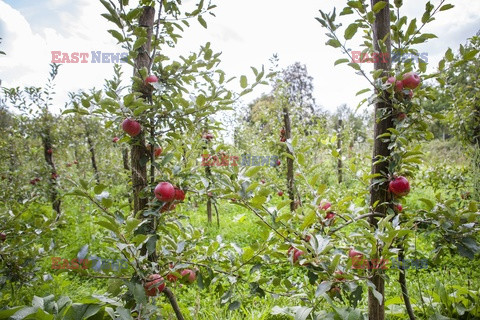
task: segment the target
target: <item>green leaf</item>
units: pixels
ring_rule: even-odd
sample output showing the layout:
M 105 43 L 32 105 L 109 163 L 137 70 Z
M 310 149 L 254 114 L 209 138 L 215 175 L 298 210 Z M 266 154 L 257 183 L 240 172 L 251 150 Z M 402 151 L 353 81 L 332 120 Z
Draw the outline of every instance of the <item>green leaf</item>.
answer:
M 317 218 L 315 212 L 312 210 L 304 219 L 303 224 L 302 222 L 301 229 L 303 230 L 309 227 L 315 222 Z
M 335 61 L 334 66 L 335 66 L 342 63 L 346 63 L 350 61 L 349 59 L 343 58 L 341 59 L 339 59 Z
M 472 60 L 476 55 L 479 51 L 480 50 L 474 49 L 472 50 L 471 50 L 464 54 L 463 58 L 466 60 Z
M 361 69 L 359 64 L 357 63 L 352 63 L 354 62 L 347 64 L 354 69 L 358 71 L 362 70 Z
M 119 32 L 115 30 L 108 30 L 109 33 L 116 39 L 117 39 L 118 43 L 120 43 L 124 41 L 123 35 Z
M 373 7 L 373 12 L 377 13 L 383 9 L 387 4 L 387 2 L 385 1 L 380 1 L 376 3 Z
M 352 38 L 356 33 L 358 29 L 358 25 L 355 23 L 353 23 L 349 25 L 345 31 L 345 32 L 344 36 L 346 40 L 348 40 Z
M 257 173 L 261 170 L 261 167 L 259 166 L 254 166 L 250 168 L 246 171 L 245 175 L 248 177 L 251 177 Z
M 331 39 L 327 41 L 326 44 L 327 45 L 331 46 L 335 48 L 341 47 L 341 43 L 337 40 L 335 39 Z
M 451 48 L 448 48 L 448 49 L 445 54 L 445 59 L 446 57 L 447 61 L 451 62 L 454 58 L 454 56 Z
M 429 211 L 433 209 L 435 205 L 434 202 L 428 199 L 424 198 L 419 198 L 419 200 L 426 204 Z
M 117 226 L 116 226 L 109 222 L 104 220 L 100 220 L 95 223 L 97 224 L 116 233 L 118 234 L 118 230 Z
M 200 94 L 196 99 L 196 103 L 199 107 L 203 107 L 205 105 L 206 101 L 206 97 L 204 95 Z
M 455 7 L 453 6 L 455 5 L 449 4 L 447 4 L 443 6 L 438 10 L 440 11 L 444 11 L 448 10 Z
M 416 30 L 416 19 L 413 19 L 410 23 L 405 35 L 406 39 L 407 38 L 413 34 Z
M 207 29 L 207 24 L 206 22 L 200 14 L 197 19 L 198 19 L 199 23 L 206 29 Z
M 316 290 L 315 295 L 315 297 L 319 297 L 320 296 L 327 292 L 331 288 L 332 284 L 332 282 L 331 281 L 322 281 L 324 282 L 320 283 Z
M 242 75 L 240 79 L 240 84 L 242 89 L 244 89 L 248 86 L 247 77 L 244 75 Z
M 137 50 L 138 49 L 144 44 L 147 42 L 147 38 L 145 37 L 138 37 L 133 46 L 133 50 Z
M 357 92 L 356 95 L 357 96 L 367 92 L 370 92 L 371 89 L 369 88 L 365 88 L 367 89 L 363 89 Z
M 98 184 L 100 185 L 96 185 L 94 188 L 94 190 L 95 194 L 99 195 L 100 194 L 106 189 L 106 186 L 102 184 Z
M 310 314 L 313 309 L 312 307 L 299 307 L 301 308 L 297 309 L 294 320 L 306 320 L 307 318 Z

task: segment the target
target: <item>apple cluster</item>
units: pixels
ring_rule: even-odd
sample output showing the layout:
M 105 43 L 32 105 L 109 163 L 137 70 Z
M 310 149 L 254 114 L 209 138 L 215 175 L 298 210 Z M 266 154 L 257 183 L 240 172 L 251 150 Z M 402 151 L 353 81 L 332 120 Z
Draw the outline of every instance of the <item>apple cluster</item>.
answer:
M 155 296 L 160 293 L 164 291 L 166 287 L 166 283 L 164 278 L 158 274 L 152 274 L 147 277 L 144 286 L 145 292 L 147 296 Z M 166 276 L 166 278 L 169 282 L 174 283 L 180 279 L 184 284 L 192 284 L 196 279 L 196 271 L 191 269 L 184 269 L 179 272 L 174 270 L 174 266 L 171 262 L 170 267 L 170 272 Z
M 285 128 L 282 128 L 280 132 L 280 141 L 282 142 L 286 142 L 286 138 L 285 134 L 286 134 Z
M 167 182 L 161 182 L 154 188 L 154 194 L 156 198 L 160 201 L 164 203 L 160 210 L 161 213 L 173 210 L 175 209 L 176 205 L 175 201 L 183 201 L 185 198 L 185 192 L 178 187 L 174 187 L 171 183 Z

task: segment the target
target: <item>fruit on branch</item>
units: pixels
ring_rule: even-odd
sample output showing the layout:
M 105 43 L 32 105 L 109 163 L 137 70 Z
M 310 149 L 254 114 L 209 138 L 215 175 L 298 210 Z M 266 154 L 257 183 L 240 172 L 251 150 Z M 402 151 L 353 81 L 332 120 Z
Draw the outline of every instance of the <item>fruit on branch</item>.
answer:
M 52 173 L 51 176 L 52 179 L 55 180 L 60 176 L 56 173 Z
M 164 280 L 159 274 L 153 274 L 148 276 L 147 281 L 144 285 L 145 292 L 147 296 L 156 296 L 158 292 L 159 293 L 160 293 L 165 289 L 165 285 Z
M 73 163 L 76 165 L 78 165 L 80 163 L 76 160 L 75 159 Z
M 1 232 L 0 235 L 0 241 L 4 242 L 6 240 L 7 236 L 4 232 Z
M 169 202 L 175 199 L 175 190 L 172 184 L 168 182 L 161 182 L 155 187 L 154 191 L 155 197 L 159 200 L 165 202 Z
M 277 192 L 278 196 L 283 196 L 284 192 L 283 194 L 283 191 L 279 191 Z
M 285 137 L 281 137 L 280 140 L 282 142 L 286 142 L 286 138 Z
M 154 149 L 154 154 L 155 158 L 159 157 L 161 155 L 162 151 L 163 151 L 161 147 L 158 147 Z
M 311 240 L 312 236 L 308 234 L 304 237 L 304 241 L 309 242 Z
M 299 260 L 300 256 L 304 254 L 304 252 L 303 251 L 296 248 L 292 246 L 288 249 L 287 254 L 288 256 L 292 256 L 293 262 L 294 264 Z
M 406 113 L 402 112 L 401 112 L 399 113 L 398 113 L 396 117 L 398 121 L 402 121 L 407 118 L 407 117 Z
M 405 74 L 404 74 L 402 82 L 404 88 L 413 89 L 417 88 L 421 81 L 421 79 L 418 75 L 418 74 L 412 71 Z
M 115 143 L 119 141 L 119 138 L 115 136 L 112 140 L 113 143 Z
M 53 151 L 50 147 L 47 151 L 48 154 L 52 154 L 53 152 Z
M 329 209 L 331 207 L 331 203 L 327 201 L 323 200 L 322 200 L 319 206 L 319 207 L 321 210 L 325 210 L 325 211 Z
M 136 121 L 130 118 L 128 118 L 123 121 L 122 126 L 123 131 L 125 132 L 132 137 L 134 137 L 138 135 L 141 131 L 141 125 Z
M 146 77 L 145 82 L 148 83 L 154 83 L 158 82 L 158 80 L 157 76 L 153 75 L 150 75 Z
M 262 179 L 261 182 L 263 184 L 265 184 L 265 179 Z
M 207 140 L 209 141 L 214 138 L 213 134 L 208 132 L 204 132 L 206 133 L 203 133 L 202 138 Z
M 387 82 L 393 85 L 394 83 L 394 91 L 396 92 L 400 92 L 402 91 L 404 86 L 402 81 L 396 79 L 396 78 L 392 76 L 388 78 Z
M 166 279 L 170 282 L 176 282 L 178 279 L 178 277 L 171 273 L 169 273 L 168 275 L 167 273 Z
M 397 196 L 403 196 L 407 195 L 410 191 L 410 186 L 408 181 L 405 177 L 401 176 L 397 176 L 399 177 L 394 177 L 394 178 L 389 184 L 389 191 L 396 195 Z
M 335 217 L 335 213 L 333 211 L 329 211 L 329 213 L 328 211 L 325 217 L 325 219 L 329 220 L 334 218 Z
M 284 128 L 282 128 L 280 132 L 281 136 L 284 136 L 286 132 Z
M 351 248 L 348 253 L 348 256 L 351 258 L 353 258 L 357 256 L 362 257 L 363 257 L 363 254 L 357 251 L 352 248 Z
M 195 271 L 194 271 L 190 269 L 185 269 L 181 271 L 181 273 L 182 279 L 189 283 L 193 283 L 196 279 L 196 275 Z
M 395 211 L 400 212 L 402 212 L 403 208 L 401 204 L 395 204 L 394 207 Z
M 185 192 L 182 190 L 178 188 L 175 188 L 175 194 L 174 199 L 178 201 L 183 201 L 185 198 Z
M 280 160 L 277 160 L 277 164 L 276 162 L 277 166 L 280 166 L 281 162 Z

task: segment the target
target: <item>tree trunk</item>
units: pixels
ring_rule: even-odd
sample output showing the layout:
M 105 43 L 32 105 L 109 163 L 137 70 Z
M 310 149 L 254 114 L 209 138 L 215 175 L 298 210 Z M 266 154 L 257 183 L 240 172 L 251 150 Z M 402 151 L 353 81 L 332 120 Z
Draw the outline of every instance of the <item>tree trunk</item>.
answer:
M 388 129 L 393 127 L 393 107 L 391 101 L 385 93 L 384 101 L 379 101 L 375 105 L 374 145 L 372 163 L 372 174 L 381 174 L 383 177 L 389 170 L 389 161 L 377 161 L 380 159 L 388 159 L 391 153 L 388 147 L 390 142 L 377 139 L 378 136 L 388 132 Z M 375 51 L 379 52 L 383 51 L 377 42 L 385 39 L 385 46 L 387 56 L 391 57 L 390 20 L 389 0 L 386 0 L 387 4 L 385 8 L 376 13 L 376 18 L 374 23 L 373 38 Z M 384 299 L 384 289 L 385 283 L 383 271 L 380 269 L 373 271 L 371 282 L 375 285 L 376 289 L 382 296 L 380 303 L 375 296 L 371 288 L 369 288 L 368 297 L 369 320 L 385 320 Z M 370 189 L 370 205 L 374 213 L 385 215 L 389 205 L 384 205 L 390 201 L 388 190 L 388 181 L 374 185 L 375 180 L 372 180 L 372 186 Z M 391 69 L 391 63 L 389 59 L 385 62 L 381 59 L 373 65 L 375 70 L 383 70 L 385 76 Z M 377 227 L 377 219 L 374 217 L 370 217 L 370 224 Z M 371 0 L 371 7 L 382 0 Z M 381 253 L 381 247 L 379 247 L 377 253 L 379 257 Z M 375 207 L 376 204 L 380 204 Z
M 339 154 L 338 156 L 337 163 L 337 167 L 338 183 L 341 184 L 343 180 L 342 171 L 343 164 L 342 161 L 342 149 L 343 129 L 343 123 L 342 119 L 338 119 L 337 126 L 337 150 Z
M 122 155 L 123 163 L 123 167 L 126 171 L 130 171 L 128 151 L 128 148 L 122 148 Z
M 412 306 L 409 297 L 406 279 L 406 269 L 402 266 L 400 266 L 399 275 L 399 282 L 401 286 L 402 295 L 403 297 L 407 312 L 408 315 L 410 320 L 415 320 L 415 318 Z M 404 251 L 402 247 L 399 252 L 399 259 L 400 261 L 404 261 Z
M 61 200 L 59 199 L 57 187 L 57 178 L 58 174 L 53 160 L 53 152 L 51 140 L 50 130 L 48 127 L 44 133 L 43 141 L 44 149 L 44 156 L 47 163 L 51 168 L 51 174 L 49 178 L 50 186 L 49 191 L 53 209 L 57 214 L 56 220 L 58 221 L 61 215 Z
M 210 197 L 208 197 L 207 202 L 207 214 L 208 224 L 211 225 L 212 223 L 212 202 Z
M 92 167 L 94 171 L 94 175 L 98 185 L 99 184 L 100 184 L 99 172 L 98 171 L 95 154 L 95 151 L 92 139 L 91 138 L 89 130 L 87 126 L 87 124 L 85 124 L 86 133 L 87 141 L 88 144 L 91 157 L 91 159 Z
M 293 160 L 287 156 L 286 163 L 287 161 L 287 188 L 288 196 L 290 200 L 290 209 L 292 213 L 296 209 L 295 202 L 294 183 Z M 291 139 L 291 123 L 289 113 L 288 105 L 283 106 L 283 112 L 285 132 L 285 136 L 286 140 Z M 286 152 L 293 157 L 293 153 L 287 148 Z

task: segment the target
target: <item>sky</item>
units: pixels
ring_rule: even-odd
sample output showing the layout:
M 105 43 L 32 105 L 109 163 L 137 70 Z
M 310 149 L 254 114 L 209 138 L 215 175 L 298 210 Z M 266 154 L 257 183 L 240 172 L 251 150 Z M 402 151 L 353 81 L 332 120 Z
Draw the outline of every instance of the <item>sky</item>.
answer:
M 172 55 L 186 55 L 192 51 L 197 51 L 200 46 L 210 41 L 214 51 L 222 52 L 222 68 L 229 76 L 252 75 L 250 65 L 259 68 L 263 65 L 268 69 L 270 57 L 278 53 L 280 67 L 285 67 L 298 61 L 307 66 L 308 73 L 314 78 L 314 96 L 318 104 L 324 109 L 332 111 L 343 103 L 355 107 L 364 97 L 355 95 L 359 90 L 368 87 L 368 83 L 345 64 L 334 67 L 335 60 L 345 57 L 340 50 L 324 45 L 328 39 L 323 28 L 315 19 L 319 14 L 319 9 L 329 12 L 336 6 L 338 13 L 347 1 L 335 0 L 325 1 L 315 0 L 218 0 L 212 2 L 218 6 L 214 11 L 216 17 L 206 16 L 208 30 L 193 21 Z M 97 51 L 119 53 L 124 52 L 107 30 L 116 28 L 99 14 L 107 12 L 98 0 L 0 0 L 0 50 L 6 52 L 7 56 L 0 56 L 0 78 L 4 87 L 27 86 L 42 86 L 46 81 L 52 56 L 51 51 L 74 52 L 86 52 Z M 449 46 L 455 51 L 480 29 L 480 0 L 455 0 L 453 9 L 440 13 L 434 22 L 426 26 L 422 31 L 435 34 L 439 37 L 417 47 L 420 52 L 428 54 L 429 70 L 433 72 Z M 105 80 L 113 75 L 113 63 L 94 64 L 90 63 L 82 64 L 63 64 L 56 80 L 55 109 L 63 108 L 67 98 L 67 93 L 94 87 L 101 88 Z M 411 18 L 422 16 L 426 1 L 414 0 L 404 0 L 405 4 L 401 13 Z M 262 87 L 245 97 L 244 102 L 248 103 L 270 89 L 267 85 Z M 351 24 L 353 15 L 340 17 L 343 28 Z M 347 48 L 362 51 L 358 41 L 347 42 Z M 132 72 L 125 68 L 124 73 L 128 75 Z M 371 65 L 363 65 L 368 72 Z M 435 6 L 440 0 L 431 0 Z M 187 6 L 195 1 L 187 0 Z

